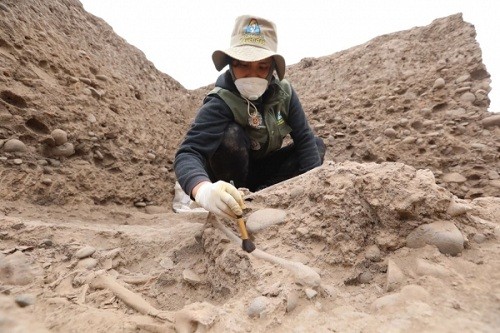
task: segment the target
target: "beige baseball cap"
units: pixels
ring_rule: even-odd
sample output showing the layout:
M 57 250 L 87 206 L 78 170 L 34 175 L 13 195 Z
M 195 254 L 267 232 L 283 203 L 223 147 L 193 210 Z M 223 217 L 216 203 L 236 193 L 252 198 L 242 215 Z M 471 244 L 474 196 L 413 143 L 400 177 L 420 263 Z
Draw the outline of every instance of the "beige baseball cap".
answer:
M 276 69 L 279 79 L 282 80 L 285 73 L 285 61 L 283 57 L 277 53 L 277 38 L 276 27 L 274 23 L 266 19 L 255 16 L 245 15 L 236 18 L 234 28 L 231 37 L 230 48 L 225 50 L 216 50 L 212 55 L 212 59 L 217 70 L 219 71 L 229 64 L 229 57 L 242 61 L 249 62 L 258 61 L 269 57 L 273 57 L 276 65 Z

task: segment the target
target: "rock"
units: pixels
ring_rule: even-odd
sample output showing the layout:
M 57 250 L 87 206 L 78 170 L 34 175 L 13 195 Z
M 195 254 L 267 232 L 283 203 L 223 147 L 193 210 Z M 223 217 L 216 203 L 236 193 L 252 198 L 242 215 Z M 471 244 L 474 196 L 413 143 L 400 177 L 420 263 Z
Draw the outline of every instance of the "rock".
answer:
M 473 103 L 476 99 L 476 97 L 473 93 L 469 92 L 465 92 L 462 96 L 461 94 L 460 100 L 466 102 Z
M 279 209 L 265 208 L 254 212 L 247 217 L 247 227 L 248 231 L 256 233 L 261 230 L 269 227 L 273 225 L 277 225 L 282 224 L 286 221 L 286 211 Z
M 21 294 L 15 296 L 15 300 L 16 304 L 22 308 L 27 307 L 25 306 L 33 305 L 35 302 L 36 298 L 34 295 L 30 294 Z
M 472 210 L 472 206 L 463 200 L 459 200 L 459 199 L 455 197 L 450 200 L 450 204 L 447 210 L 447 213 L 451 216 L 457 216 L 465 214 L 468 211 Z
M 3 146 L 3 150 L 7 152 L 22 152 L 26 151 L 26 145 L 21 141 L 17 139 L 10 139 L 5 142 Z
M 96 249 L 94 247 L 90 246 L 87 245 L 75 252 L 74 257 L 78 259 L 82 259 L 88 257 L 89 257 L 95 253 L 96 251 Z
M 386 278 L 385 291 L 388 292 L 393 291 L 400 287 L 404 279 L 404 274 L 397 264 L 392 260 L 390 258 L 388 261 L 387 275 Z
M 447 269 L 439 265 L 432 263 L 428 262 L 428 261 L 423 259 L 417 258 L 416 261 L 416 266 L 415 270 L 418 275 L 427 276 L 431 276 L 438 277 L 438 278 L 450 276 L 451 274 Z
M 68 157 L 74 154 L 75 150 L 73 144 L 69 142 L 67 142 L 59 146 L 53 147 L 50 150 L 50 154 L 55 157 Z
M 384 135 L 390 138 L 396 138 L 397 134 L 397 132 L 392 128 L 388 128 L 384 130 Z
M 368 247 L 367 248 L 365 252 L 365 258 L 373 262 L 377 262 L 381 260 L 381 254 L 380 250 L 377 245 L 372 245 Z
M 164 268 L 165 269 L 171 269 L 175 266 L 173 260 L 169 258 L 165 258 L 160 261 L 160 266 Z
M 90 257 L 88 257 L 83 259 L 78 262 L 77 267 L 82 268 L 86 268 L 84 269 L 91 270 L 98 266 L 98 260 Z
M 450 183 L 464 183 L 467 179 L 467 178 L 460 174 L 455 172 L 451 173 L 448 173 L 442 176 L 442 180 L 445 182 Z
M 428 224 L 422 225 L 415 229 L 407 236 L 406 245 L 411 248 L 418 248 L 427 245 L 433 245 L 437 246 L 440 252 L 445 254 L 456 255 L 462 252 L 464 248 L 464 238 L 461 232 L 452 222 L 444 221 L 439 221 Z
M 294 310 L 297 306 L 299 301 L 299 296 L 296 292 L 292 291 L 287 294 L 286 303 L 286 312 L 289 313 Z
M 436 79 L 433 85 L 433 89 L 440 89 L 444 87 L 445 85 L 445 80 L 443 78 L 439 78 L 437 79 Z
M 201 279 L 199 275 L 193 271 L 189 269 L 185 269 L 182 274 L 184 281 L 185 281 L 194 286 L 195 286 L 201 283 L 202 280 Z
M 314 289 L 310 288 L 305 288 L 305 290 L 304 291 L 308 299 L 311 299 L 315 297 L 318 293 Z
M 496 126 L 500 126 L 500 114 L 496 114 L 494 115 L 493 115 L 483 119 L 481 122 L 482 126 L 486 128 Z
M 60 146 L 64 144 L 68 141 L 67 137 L 67 133 L 63 130 L 59 129 L 56 129 L 52 131 L 51 135 L 54 140 L 54 142 L 56 146 Z
M 255 298 L 251 301 L 251 302 L 247 310 L 247 312 L 248 316 L 252 318 L 261 317 L 265 314 L 266 310 L 269 305 L 269 300 L 264 296 L 260 296 Z

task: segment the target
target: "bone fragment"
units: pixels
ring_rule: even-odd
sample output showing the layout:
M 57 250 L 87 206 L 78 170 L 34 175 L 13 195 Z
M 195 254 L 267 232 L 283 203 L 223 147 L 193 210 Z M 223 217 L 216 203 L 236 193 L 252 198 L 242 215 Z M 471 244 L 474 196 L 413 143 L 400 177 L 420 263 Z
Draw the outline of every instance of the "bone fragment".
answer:
M 117 282 L 115 278 L 107 274 L 98 274 L 91 280 L 91 286 L 98 289 L 107 289 L 111 291 L 121 300 L 126 304 L 132 308 L 140 313 L 148 315 L 159 318 L 164 320 L 173 321 L 170 317 L 172 315 L 168 312 L 164 312 L 157 309 L 151 305 L 144 299 L 139 295 L 129 290 Z
M 290 261 L 267 253 L 261 250 L 257 249 L 250 253 L 256 257 L 281 266 L 290 271 L 294 275 L 296 282 L 306 286 L 314 288 L 320 285 L 321 279 L 318 273 L 311 268 L 299 262 Z M 242 240 L 221 223 L 214 217 L 209 217 L 215 227 L 221 231 L 232 241 L 239 246 L 242 247 Z

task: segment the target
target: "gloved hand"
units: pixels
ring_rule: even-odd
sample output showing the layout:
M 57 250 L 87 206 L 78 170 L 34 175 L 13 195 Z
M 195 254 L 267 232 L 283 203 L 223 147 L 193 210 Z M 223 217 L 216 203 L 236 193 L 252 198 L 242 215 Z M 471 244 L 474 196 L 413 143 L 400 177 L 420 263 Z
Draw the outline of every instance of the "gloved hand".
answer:
M 244 203 L 240 192 L 232 184 L 222 181 L 218 181 L 215 183 L 211 183 L 207 182 L 201 185 L 197 191 L 195 197 L 196 202 L 205 209 L 217 215 L 231 219 L 235 219 L 243 214 L 242 208 L 244 208 Z

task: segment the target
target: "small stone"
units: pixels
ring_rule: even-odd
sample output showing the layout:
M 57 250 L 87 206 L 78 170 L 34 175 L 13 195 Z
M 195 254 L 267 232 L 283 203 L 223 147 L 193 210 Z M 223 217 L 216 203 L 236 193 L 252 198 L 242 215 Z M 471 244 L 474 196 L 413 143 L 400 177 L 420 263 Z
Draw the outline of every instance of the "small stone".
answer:
M 147 159 L 151 161 L 152 161 L 156 159 L 156 155 L 152 153 L 147 153 L 146 156 Z
M 442 180 L 447 183 L 464 183 L 467 179 L 467 178 L 460 174 L 455 172 L 451 173 L 444 174 L 442 177 Z
M 201 283 L 201 279 L 199 275 L 192 270 L 188 269 L 185 269 L 182 274 L 184 280 L 194 286 L 195 286 Z
M 23 164 L 23 160 L 18 158 L 14 159 L 13 158 L 13 162 L 15 165 L 19 165 Z
M 22 152 L 26 151 L 26 145 L 21 141 L 17 139 L 10 139 L 5 142 L 3 146 L 4 151 L 9 152 Z
M 263 229 L 276 225 L 283 224 L 286 220 L 286 211 L 279 209 L 264 208 L 255 212 L 248 216 L 247 221 L 247 229 L 251 232 L 257 232 Z
M 64 130 L 58 129 L 56 129 L 52 131 L 51 135 L 54 140 L 56 146 L 59 146 L 64 144 L 68 141 L 67 134 Z
M 288 313 L 292 311 L 297 307 L 299 300 L 299 295 L 295 292 L 293 291 L 287 294 L 286 305 L 286 312 Z
M 147 205 L 145 202 L 141 201 L 139 202 L 135 202 L 134 205 L 135 206 L 140 208 L 148 206 Z
M 422 225 L 412 231 L 407 237 L 406 245 L 411 248 L 418 248 L 427 245 L 433 245 L 437 246 L 440 252 L 444 254 L 456 255 L 462 252 L 464 248 L 464 237 L 460 231 L 452 222 L 444 221 L 438 221 L 428 224 Z
M 450 272 L 445 268 L 436 264 L 432 263 L 429 262 L 423 259 L 417 258 L 416 261 L 416 272 L 418 275 L 425 276 L 431 276 L 439 278 L 444 277 L 450 276 Z
M 462 96 L 461 94 L 460 100 L 462 101 L 471 103 L 475 101 L 476 98 L 474 94 L 470 92 L 465 92 Z
M 481 122 L 482 126 L 486 128 L 496 126 L 500 126 L 500 114 L 496 114 L 483 119 Z
M 160 266 L 164 268 L 165 269 L 172 269 L 174 266 L 174 262 L 169 258 L 165 258 L 160 261 Z
M 41 181 L 42 184 L 46 185 L 50 185 L 52 184 L 52 180 L 49 178 L 43 178 Z
M 389 259 L 388 262 L 387 275 L 385 288 L 386 292 L 389 292 L 395 290 L 399 287 L 400 287 L 403 281 L 404 277 L 404 275 L 402 271 L 399 267 L 394 261 Z
M 74 257 L 78 259 L 82 259 L 90 256 L 94 254 L 96 250 L 94 247 L 90 246 L 85 246 L 77 251 L 74 255 Z
M 299 197 L 304 194 L 304 188 L 302 187 L 294 187 L 290 192 L 290 198 L 293 199 Z
M 53 246 L 53 241 L 49 239 L 44 239 L 40 244 L 40 246 L 45 247 L 49 247 Z
M 440 89 L 444 87 L 445 85 L 445 80 L 443 78 L 439 78 L 437 79 L 436 79 L 433 85 L 433 89 Z
M 309 288 L 305 288 L 305 292 L 308 299 L 311 299 L 315 297 L 318 293 L 313 289 Z
M 20 294 L 15 297 L 15 300 L 16 304 L 22 308 L 27 307 L 25 306 L 33 305 L 35 302 L 36 298 L 34 295 L 28 294 Z
M 97 266 L 98 262 L 98 260 L 90 257 L 86 258 L 85 258 L 79 261 L 77 265 L 78 268 L 84 268 L 88 270 L 92 270 L 93 269 Z
M 367 284 L 371 282 L 373 279 L 373 274 L 369 271 L 363 271 L 358 277 L 359 283 L 363 284 Z
M 388 128 L 384 130 L 384 135 L 390 138 L 395 138 L 397 136 L 397 132 L 392 128 Z
M 96 79 L 103 81 L 107 81 L 109 80 L 107 76 L 98 74 L 99 75 L 94 76 L 96 77 Z
M 56 157 L 68 157 L 74 154 L 75 152 L 74 146 L 71 142 L 67 142 L 59 146 L 53 147 L 51 150 L 51 154 Z
M 381 260 L 381 254 L 380 250 L 377 245 L 370 245 L 366 250 L 365 254 L 365 258 L 373 262 L 377 262 Z
M 479 233 L 475 234 L 472 238 L 472 240 L 476 243 L 480 244 L 484 242 L 486 240 L 486 236 L 485 235 L 481 233 Z
M 264 314 L 269 304 L 269 300 L 264 296 L 260 296 L 255 298 L 251 301 L 251 302 L 247 310 L 247 313 L 249 317 L 253 318 L 258 317 L 262 317 Z

